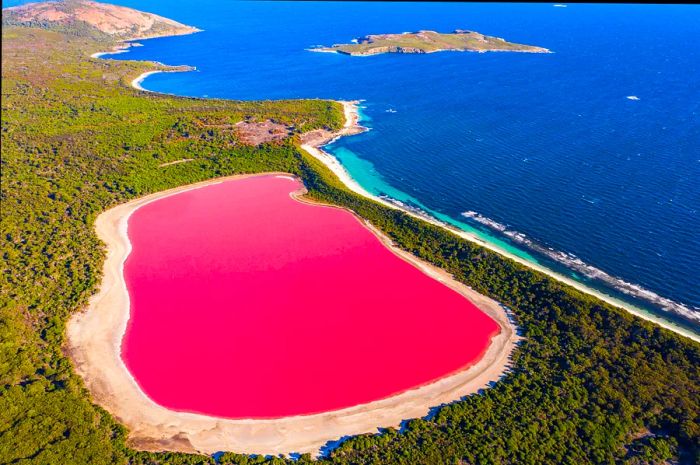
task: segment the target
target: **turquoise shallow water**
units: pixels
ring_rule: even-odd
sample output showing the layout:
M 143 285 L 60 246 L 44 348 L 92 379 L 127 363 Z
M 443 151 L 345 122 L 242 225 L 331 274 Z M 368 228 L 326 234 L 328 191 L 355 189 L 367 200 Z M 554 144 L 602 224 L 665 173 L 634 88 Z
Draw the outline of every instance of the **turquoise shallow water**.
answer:
M 377 196 L 400 202 L 410 208 L 414 208 L 445 223 L 474 234 L 486 241 L 522 258 L 537 263 L 541 262 L 537 257 L 520 248 L 513 246 L 510 242 L 503 240 L 496 236 L 462 221 L 457 220 L 447 215 L 431 209 L 423 204 L 420 200 L 408 194 L 393 187 L 384 180 L 371 163 L 359 157 L 354 153 L 342 146 L 342 143 L 333 143 L 323 148 L 338 159 L 354 180 L 370 193 Z M 361 120 L 362 124 L 368 124 L 367 118 Z
M 123 0 L 118 3 L 167 16 L 206 30 L 195 35 L 149 40 L 114 59 L 146 59 L 197 66 L 198 72 L 155 74 L 142 83 L 148 89 L 191 96 L 248 99 L 309 98 L 363 99 L 364 124 L 373 129 L 361 135 L 342 139 L 327 147 L 366 190 L 407 203 L 458 227 L 472 231 L 528 259 L 539 262 L 664 316 L 680 310 L 692 316 L 700 314 L 700 216 L 700 51 L 694 45 L 700 38 L 700 5 L 570 5 L 564 9 L 547 4 L 475 4 L 284 2 L 176 2 L 161 0 Z M 551 48 L 553 54 L 477 53 L 440 53 L 425 55 L 385 55 L 361 58 L 305 51 L 311 45 L 340 43 L 370 33 L 412 31 L 420 29 L 448 30 L 471 29 L 510 40 Z

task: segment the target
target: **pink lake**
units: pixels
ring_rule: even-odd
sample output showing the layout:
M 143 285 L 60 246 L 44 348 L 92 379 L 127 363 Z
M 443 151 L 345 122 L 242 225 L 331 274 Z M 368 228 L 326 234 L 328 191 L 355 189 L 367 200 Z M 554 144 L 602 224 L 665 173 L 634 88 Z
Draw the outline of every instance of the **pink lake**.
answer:
M 471 365 L 479 359 L 500 327 L 460 294 L 428 276 L 393 253 L 351 213 L 337 208 L 301 203 L 289 195 L 302 187 L 297 179 L 268 175 L 226 181 L 162 198 L 137 209 L 128 221 L 128 235 L 133 247 L 123 269 L 130 297 L 131 316 L 122 347 L 122 358 L 144 392 L 159 405 L 175 410 L 201 413 L 224 418 L 272 418 L 329 411 L 378 400 L 430 382 Z

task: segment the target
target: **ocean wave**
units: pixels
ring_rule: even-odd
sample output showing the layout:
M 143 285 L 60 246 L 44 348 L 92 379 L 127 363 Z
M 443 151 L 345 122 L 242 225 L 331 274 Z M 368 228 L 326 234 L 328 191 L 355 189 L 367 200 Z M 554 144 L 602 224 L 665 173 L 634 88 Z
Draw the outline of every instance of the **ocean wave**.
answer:
M 639 285 L 624 280 L 586 263 L 574 254 L 568 252 L 558 251 L 552 248 L 541 245 L 529 238 L 523 233 L 511 230 L 504 225 L 474 211 L 464 211 L 461 216 L 468 218 L 503 234 L 513 241 L 549 258 L 563 265 L 569 269 L 581 274 L 590 279 L 601 282 L 622 293 L 650 303 L 654 306 L 683 318 L 688 321 L 700 325 L 700 308 L 693 308 L 660 295 Z
M 436 221 L 442 223 L 427 212 L 421 208 L 413 204 L 400 201 L 385 194 L 381 193 L 377 195 L 377 197 L 400 208 L 410 212 L 420 217 L 430 221 Z

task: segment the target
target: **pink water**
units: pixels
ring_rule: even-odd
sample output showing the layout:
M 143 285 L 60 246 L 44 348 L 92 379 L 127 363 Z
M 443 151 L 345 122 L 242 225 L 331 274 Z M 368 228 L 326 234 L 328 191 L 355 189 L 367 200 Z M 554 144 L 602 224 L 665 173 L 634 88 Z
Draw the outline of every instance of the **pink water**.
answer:
M 299 181 L 272 175 L 228 181 L 164 198 L 139 208 L 129 219 L 128 233 L 133 249 L 126 262 L 124 271 L 131 302 L 131 318 L 123 341 L 122 358 L 145 393 L 157 403 L 168 408 L 229 418 L 269 418 L 323 412 L 378 400 L 437 379 L 474 363 L 483 354 L 491 337 L 498 332 L 498 325 L 461 295 L 429 277 L 391 252 L 350 213 L 336 208 L 304 204 L 288 195 L 301 187 Z

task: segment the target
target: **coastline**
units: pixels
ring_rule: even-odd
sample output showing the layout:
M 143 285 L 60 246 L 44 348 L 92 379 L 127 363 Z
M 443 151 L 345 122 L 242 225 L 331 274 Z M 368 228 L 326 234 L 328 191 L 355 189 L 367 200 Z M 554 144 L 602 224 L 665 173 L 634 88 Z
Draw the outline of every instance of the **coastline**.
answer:
M 323 146 L 330 144 L 339 137 L 357 134 L 366 131 L 360 124 L 358 101 L 338 101 L 344 106 L 345 123 L 342 129 L 334 133 L 326 132 L 325 136 L 310 137 L 302 138 L 301 148 L 328 167 L 348 189 L 357 194 L 386 206 L 445 229 L 459 237 L 482 246 L 490 250 L 515 261 L 520 264 L 543 273 L 584 293 L 595 297 L 645 320 L 653 322 L 664 328 L 700 343 L 700 336 L 686 329 L 668 322 L 655 315 L 647 313 L 621 300 L 605 294 L 570 278 L 536 263 L 530 262 L 486 241 L 471 233 L 459 229 L 430 216 L 422 215 L 372 194 L 365 190 L 360 184 L 356 182 L 345 168 L 335 156 L 323 150 Z
M 123 263 L 115 254 L 128 253 L 128 237 L 125 243 L 117 237 L 121 231 L 126 238 L 126 220 L 130 213 L 122 211 L 123 221 L 113 218 L 102 220 L 102 228 L 112 227 L 117 232 L 115 242 L 109 248 L 100 290 L 91 300 L 87 310 L 72 317 L 66 330 L 68 336 L 67 351 L 96 401 L 130 428 L 129 444 L 140 449 L 156 451 L 164 450 L 209 453 L 225 450 L 249 453 L 287 454 L 291 452 L 318 453 L 323 445 L 344 436 L 375 432 L 381 426 L 398 426 L 402 420 L 424 416 L 428 408 L 456 400 L 467 394 L 477 392 L 502 376 L 508 368 L 509 356 L 518 339 L 505 311 L 498 303 L 457 282 L 477 306 L 495 319 L 504 330 L 493 338 L 485 354 L 475 365 L 431 383 L 382 400 L 332 412 L 270 420 L 227 420 L 198 414 L 172 411 L 159 406 L 143 394 L 121 360 L 119 347 L 128 319 L 128 293 L 117 285 Z M 321 148 L 339 137 L 361 133 L 368 129 L 359 125 L 358 102 L 342 102 L 346 120 L 342 130 L 302 139 L 301 148 L 325 164 L 347 188 L 358 194 L 387 206 L 446 229 L 460 237 L 478 244 L 642 318 L 697 341 L 700 337 L 644 313 L 619 300 L 592 289 L 567 277 L 520 258 L 471 234 L 446 224 L 434 218 L 420 215 L 369 193 L 353 179 L 338 160 Z M 118 206 L 102 214 L 98 219 L 120 207 L 139 208 L 135 203 L 152 201 L 163 196 L 224 181 L 226 177 L 159 193 Z M 447 273 L 426 263 L 414 264 L 432 277 Z M 113 302 L 112 307 L 102 300 L 121 291 L 127 302 Z M 130 83 L 138 90 L 149 92 L 140 85 L 152 72 L 142 74 Z M 392 246 L 389 237 L 382 241 L 399 255 L 404 252 Z M 99 360 L 99 349 L 109 356 L 106 360 Z M 365 222 L 366 226 L 381 238 L 381 234 Z
M 193 27 L 185 26 L 182 30 L 176 31 L 171 31 L 167 33 L 162 33 L 147 35 L 137 35 L 120 41 L 108 51 L 96 52 L 90 55 L 90 58 L 96 59 L 106 55 L 119 54 L 128 52 L 128 49 L 135 46 L 142 46 L 142 44 L 132 43 L 133 41 L 140 40 L 145 40 L 157 38 L 178 36 L 194 34 L 204 30 Z
M 90 55 L 90 59 L 91 58 L 95 59 L 100 58 L 105 55 L 110 55 L 126 53 L 128 51 L 127 48 L 115 48 L 113 51 L 97 52 Z
M 519 338 L 504 308 L 497 302 L 476 292 L 444 271 L 425 262 L 394 246 L 390 239 L 353 213 L 356 218 L 396 255 L 464 296 L 498 323 L 501 332 L 493 336 L 482 357 L 474 364 L 430 383 L 372 402 L 329 412 L 272 419 L 224 419 L 200 414 L 174 411 L 158 405 L 143 393 L 121 359 L 121 343 L 129 318 L 129 296 L 123 276 L 123 265 L 131 249 L 127 233 L 127 223 L 131 214 L 142 206 L 159 199 L 182 192 L 234 179 L 268 175 L 291 176 L 286 173 L 259 173 L 219 178 L 155 193 L 114 207 L 100 214 L 94 223 L 98 237 L 107 244 L 107 253 L 99 292 L 91 298 L 87 309 L 73 315 L 67 325 L 65 350 L 73 362 L 77 373 L 83 378 L 94 400 L 129 428 L 129 444 L 140 449 L 208 453 L 224 450 L 261 454 L 319 453 L 324 444 L 345 436 L 377 432 L 377 428 L 398 427 L 403 420 L 425 416 L 430 408 L 457 400 L 466 395 L 477 392 L 503 376 L 509 368 L 510 356 Z M 292 195 L 297 201 L 308 202 L 301 191 Z
M 141 83 L 148 77 L 154 74 L 166 72 L 162 70 L 156 70 L 152 71 L 148 71 L 141 74 L 131 81 L 131 86 L 140 91 L 145 92 L 153 92 L 146 89 L 141 86 Z
M 139 43 L 134 43 L 134 41 L 177 36 L 189 35 L 204 31 L 204 30 L 189 26 L 185 26 L 182 30 L 165 33 L 146 35 L 137 35 L 133 37 L 121 40 L 110 50 L 92 53 L 89 58 L 96 59 L 102 59 L 106 55 L 111 55 L 127 53 L 131 47 L 142 46 L 144 45 Z M 163 72 L 169 72 L 166 70 L 154 70 L 143 73 L 131 81 L 131 86 L 141 91 L 151 92 L 140 86 L 141 82 L 149 76 L 156 73 Z M 173 66 L 162 65 L 161 63 L 155 63 L 170 68 L 178 68 Z

